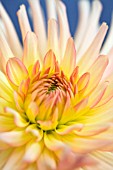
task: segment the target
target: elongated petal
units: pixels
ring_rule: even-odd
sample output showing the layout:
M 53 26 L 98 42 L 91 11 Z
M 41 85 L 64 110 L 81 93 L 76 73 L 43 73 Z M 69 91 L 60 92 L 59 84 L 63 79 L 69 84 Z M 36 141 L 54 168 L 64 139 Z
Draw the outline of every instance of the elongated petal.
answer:
M 89 82 L 88 87 L 86 91 L 86 93 L 92 92 L 90 91 L 93 90 L 95 87 L 96 89 L 96 87 L 100 81 L 106 68 L 108 64 L 108 60 L 107 56 L 99 56 L 92 66 L 88 71 L 90 73 L 90 77 L 91 77 Z
M 96 36 L 87 50 L 83 55 L 81 59 L 78 64 L 80 66 L 79 68 L 80 74 L 85 73 L 83 72 L 88 70 L 88 69 L 93 63 L 98 56 L 100 51 L 100 49 L 102 45 L 103 41 L 107 31 L 108 27 L 106 24 L 107 23 L 103 23 L 100 28 Z M 86 64 L 84 68 L 84 63 L 87 63 L 87 66 Z
M 22 55 L 22 48 L 20 43 L 16 32 L 12 22 L 9 17 L 7 13 L 1 3 L 0 4 L 0 13 L 2 20 L 4 23 L 7 33 L 8 40 L 12 51 L 16 57 L 21 57 Z M 13 39 L 12 37 L 13 34 Z
M 28 19 L 26 9 L 24 5 L 21 5 L 20 8 L 17 13 L 18 18 L 21 30 L 22 36 L 23 42 L 25 38 L 25 37 L 27 33 L 27 32 L 31 31 L 30 25 Z
M 71 74 L 72 72 L 75 67 L 76 63 L 76 52 L 73 39 L 71 38 L 69 38 L 67 42 L 67 44 L 64 56 L 61 63 L 61 67 L 62 69 L 65 73 L 67 75 Z
M 43 13 L 42 13 L 40 4 L 39 0 L 29 0 L 29 2 L 32 12 L 33 16 L 33 20 L 34 28 L 35 32 L 38 37 L 40 43 L 39 43 L 42 56 L 44 56 L 46 51 L 46 42 L 47 44 L 46 35 L 45 25 L 44 21 L 45 22 L 43 17 Z
M 37 60 L 41 61 L 39 60 L 41 60 L 41 56 L 38 45 L 38 39 L 36 35 L 32 32 L 28 32 L 25 38 L 24 43 L 24 53 L 22 58 L 23 62 L 28 69 L 30 67 L 28 66 L 33 66 L 33 63 L 34 65 Z
M 51 2 L 48 0 L 46 0 L 47 8 L 48 19 L 53 19 L 51 18 L 56 19 L 57 19 L 56 8 L 55 0 L 51 1 Z

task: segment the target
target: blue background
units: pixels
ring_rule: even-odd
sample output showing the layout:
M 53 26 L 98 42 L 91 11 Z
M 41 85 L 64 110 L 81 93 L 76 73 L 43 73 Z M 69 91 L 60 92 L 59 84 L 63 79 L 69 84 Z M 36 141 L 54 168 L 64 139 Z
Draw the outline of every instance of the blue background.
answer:
M 19 8 L 19 7 L 23 2 L 28 8 L 28 4 L 27 0 L 1 0 L 2 3 L 7 11 L 13 22 L 16 28 L 18 34 L 21 40 L 19 25 L 18 26 L 18 21 L 16 13 Z M 71 34 L 74 35 L 74 33 L 76 29 L 78 21 L 78 1 L 80 0 L 64 0 L 62 1 L 66 4 L 68 17 L 69 21 Z M 103 5 L 103 9 L 100 19 L 100 23 L 104 22 L 103 21 L 107 22 L 108 25 L 110 25 L 111 17 L 113 10 L 113 0 L 101 0 L 101 1 Z M 41 4 L 44 10 L 45 16 L 46 16 L 45 0 L 41 0 Z M 94 0 L 88 0 L 91 2 Z

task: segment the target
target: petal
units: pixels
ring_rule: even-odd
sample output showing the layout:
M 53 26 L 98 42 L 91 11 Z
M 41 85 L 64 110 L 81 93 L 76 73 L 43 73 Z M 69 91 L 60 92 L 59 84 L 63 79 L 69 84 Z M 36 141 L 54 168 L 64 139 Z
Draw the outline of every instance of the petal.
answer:
M 28 19 L 26 10 L 25 5 L 21 5 L 20 8 L 17 13 L 18 18 L 21 30 L 23 42 L 24 40 L 26 35 L 29 30 L 30 33 L 31 30 L 30 25 Z
M 61 63 L 61 68 L 64 72 L 67 76 L 68 75 L 71 74 L 74 68 L 75 68 L 76 60 L 76 52 L 73 39 L 71 38 L 69 38 L 67 42 L 67 44 L 64 56 Z
M 24 148 L 22 147 L 21 147 L 14 149 L 14 151 L 10 154 L 9 158 L 5 164 L 3 168 L 4 170 L 15 169 L 19 169 L 21 164 L 22 164 L 22 159 L 24 151 Z
M 58 133 L 60 135 L 64 135 L 69 133 L 73 131 L 79 131 L 83 128 L 83 124 L 75 124 L 77 123 L 74 124 L 70 125 L 72 124 L 68 125 L 61 125 L 57 126 L 57 129 L 55 130 L 57 134 Z
M 53 51 L 55 54 L 59 62 L 60 62 L 61 58 L 60 60 L 59 54 L 59 50 L 58 37 L 58 26 L 56 20 L 52 19 L 51 18 L 48 22 L 48 50 L 51 50 L 49 49 L 53 50 Z
M 1 14 L 0 12 L 1 16 L 0 17 L 1 17 L 4 24 L 7 32 L 7 36 L 11 49 L 15 56 L 20 57 L 22 56 L 22 48 L 20 43 L 15 29 L 11 20 L 10 19 L 10 18 L 4 8 L 0 2 L 0 8 Z M 13 34 L 13 39 L 12 37 Z
M 31 163 L 38 160 L 39 157 L 42 152 L 44 146 L 42 142 L 30 142 L 32 143 L 28 143 L 25 149 L 25 153 L 23 159 L 25 161 L 29 163 Z
M 38 45 L 38 39 L 36 35 L 34 35 L 36 34 L 32 32 L 28 32 L 25 37 L 24 44 L 24 53 L 22 58 L 23 62 L 26 67 L 26 68 L 30 68 L 29 67 L 34 65 L 37 60 L 41 61 L 41 57 Z
M 77 30 L 74 37 L 75 41 L 75 43 L 77 51 L 78 51 L 79 47 L 83 41 L 82 42 L 84 35 L 85 35 L 88 24 L 89 17 L 90 7 L 90 2 L 86 0 L 82 1 L 78 1 L 79 3 L 78 2 L 79 14 L 79 18 Z
M 56 11 L 56 7 L 55 0 L 51 1 L 51 2 L 48 0 L 46 0 L 46 4 L 47 8 L 48 19 L 53 19 L 51 18 L 56 19 L 57 19 Z
M 25 127 L 30 123 L 24 118 L 23 118 L 21 114 L 14 110 L 10 108 L 6 107 L 5 110 L 6 113 L 8 113 L 14 117 L 14 122 L 12 123 L 19 127 Z M 8 122 L 8 121 L 7 120 L 7 122 Z M 14 126 L 14 125 L 13 124 L 13 126 Z
M 35 32 L 38 37 L 39 43 L 40 41 L 39 45 L 42 57 L 43 56 L 44 56 L 46 52 L 46 41 L 47 43 L 46 36 L 45 23 L 43 15 L 40 4 L 39 0 L 38 1 L 36 0 L 29 0 L 29 3 L 32 11 L 33 17 L 33 23 Z
M 21 146 L 28 142 L 31 138 L 31 135 L 25 133 L 24 130 L 22 131 L 19 130 L 19 131 L 14 130 L 9 132 L 0 133 L 0 140 L 3 141 L 8 144 L 12 146 L 17 146 L 15 147 L 20 146 Z
M 0 71 L 0 97 L 6 100 L 7 101 L 8 101 L 12 102 L 13 98 L 13 91 L 5 75 Z
M 49 50 L 46 55 L 44 59 L 44 65 L 43 66 L 44 70 L 49 69 L 47 68 L 51 68 L 51 72 L 52 71 L 55 69 L 55 65 L 56 59 L 55 55 L 52 50 Z
M 6 39 L 3 34 L 1 30 L 0 31 L 0 49 L 1 53 L 0 51 L 1 55 L 1 58 L 2 68 L 5 73 L 6 71 L 6 64 L 9 58 L 13 58 L 14 56 L 6 40 Z
M 88 71 L 90 74 L 90 80 L 86 91 L 85 92 L 87 95 L 89 93 L 96 88 L 101 79 L 106 68 L 108 64 L 108 60 L 107 56 L 102 55 L 101 57 L 100 55 Z
M 69 25 L 68 27 L 68 22 L 67 18 L 65 5 L 60 1 L 55 1 L 58 3 L 56 5 L 57 9 L 59 22 L 60 32 L 59 46 L 60 48 L 60 57 L 64 56 L 64 54 L 66 46 L 67 41 L 70 36 Z
M 79 68 L 79 72 L 81 76 L 85 71 L 87 71 L 90 66 L 91 68 L 91 66 L 97 57 L 98 57 L 99 53 L 101 47 L 105 36 L 108 28 L 109 27 L 105 24 L 107 23 L 103 23 L 100 28 L 96 36 L 91 44 L 85 53 L 82 57 L 78 64 L 80 66 Z M 84 67 L 84 63 L 88 63 L 85 65 Z
M 0 132 L 6 132 L 11 130 L 15 128 L 16 126 L 15 125 L 12 117 L 4 116 L 0 116 Z
M 7 63 L 6 69 L 7 75 L 9 79 L 14 85 L 19 86 L 22 81 L 23 80 L 27 78 L 28 77 L 28 73 L 26 68 L 22 62 L 17 58 L 11 58 L 13 59 L 9 59 Z
M 80 60 L 80 59 L 84 54 L 91 44 L 95 36 L 95 35 L 97 32 L 98 27 L 99 23 L 99 19 L 101 14 L 102 8 L 101 2 L 99 1 L 93 1 L 92 4 L 91 12 L 88 17 L 87 21 L 87 25 L 86 29 L 83 29 L 84 27 L 81 28 L 85 31 L 85 32 L 80 45 L 77 53 L 78 60 Z M 85 8 L 84 5 L 83 8 Z

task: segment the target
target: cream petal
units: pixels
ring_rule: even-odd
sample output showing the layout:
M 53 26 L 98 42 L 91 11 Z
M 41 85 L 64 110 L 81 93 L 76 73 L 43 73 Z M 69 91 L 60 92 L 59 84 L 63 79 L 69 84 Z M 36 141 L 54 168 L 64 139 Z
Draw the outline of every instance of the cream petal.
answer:
M 91 67 L 88 71 L 90 74 L 90 80 L 87 88 L 85 92 L 85 94 L 89 94 L 90 92 L 96 88 L 101 79 L 108 64 L 108 60 L 107 56 L 101 55 L 103 56 L 99 56 L 96 61 L 95 61 Z
M 52 18 L 56 20 L 57 19 L 56 8 L 55 0 L 52 0 L 50 3 L 50 0 L 46 0 L 45 3 L 46 1 L 47 11 L 48 19 L 52 19 Z
M 61 68 L 67 76 L 69 75 L 70 77 L 70 75 L 74 69 L 76 64 L 76 52 L 73 39 L 70 37 L 67 42 L 66 48 L 65 51 L 64 56 L 61 62 Z
M 33 16 L 33 20 L 34 28 L 35 32 L 38 37 L 40 47 L 41 55 L 44 56 L 46 52 L 47 42 L 46 36 L 45 23 L 43 15 L 40 4 L 39 0 L 29 0 L 29 2 L 32 12 Z
M 91 13 L 88 19 L 87 25 L 89 26 L 85 29 L 85 34 L 79 47 L 79 49 L 77 53 L 78 60 L 80 59 L 89 47 L 92 42 L 93 38 L 94 40 L 95 35 L 97 32 L 98 24 L 102 8 L 101 2 L 99 1 L 93 1 L 92 6 Z
M 41 152 L 42 154 L 43 147 L 44 147 L 42 142 L 30 142 L 32 143 L 28 143 L 25 149 L 25 153 L 23 157 L 23 159 L 26 163 L 27 162 L 31 164 L 33 162 L 37 161 L 40 156 Z
M 10 47 L 12 51 L 16 57 L 21 57 L 22 55 L 22 47 L 20 43 L 15 29 L 11 20 L 10 19 L 10 18 L 4 8 L 0 2 L 0 8 L 1 14 L 0 12 L 2 20 L 5 26 L 7 32 L 7 36 Z
M 8 42 L 7 42 L 5 37 L 2 31 L 0 29 L 0 49 L 1 53 L 0 51 L 1 56 L 1 60 L 2 66 L 3 71 L 6 72 L 6 64 L 9 58 L 13 58 L 14 56 L 14 55 L 11 50 L 8 44 Z
M 107 31 L 108 27 L 106 24 L 107 23 L 103 23 L 100 28 L 96 36 L 87 50 L 82 56 L 82 57 L 78 63 L 78 66 L 80 66 L 79 69 L 79 74 L 81 75 L 90 68 L 93 63 L 97 58 L 99 54 L 100 50 L 101 47 Z M 88 63 L 85 65 L 84 67 L 84 63 Z
M 13 149 L 11 148 L 4 150 L 1 152 L 0 153 L 0 169 L 3 169 L 3 167 L 5 164 L 6 162 L 7 164 L 7 161 L 12 152 Z
M 24 42 L 25 37 L 28 31 L 29 33 L 31 30 L 30 25 L 28 19 L 27 13 L 26 10 L 25 5 L 21 5 L 20 8 L 17 13 L 18 18 L 21 30 L 23 42 Z
M 41 56 L 39 48 L 38 39 L 36 35 L 34 35 L 36 34 L 32 32 L 28 32 L 25 37 L 24 44 L 24 51 L 23 55 L 22 60 L 26 67 L 26 68 L 30 68 L 29 67 L 34 65 L 37 60 L 39 60 L 41 63 Z
M 21 164 L 22 164 L 22 159 L 24 152 L 24 148 L 22 147 L 23 148 L 20 147 L 15 149 L 14 150 L 11 154 L 9 158 L 3 168 L 3 170 L 9 170 L 13 169 L 18 170 L 19 169 Z
M 51 50 L 49 49 L 53 50 L 54 54 L 55 52 L 55 56 L 56 56 L 58 61 L 60 62 L 61 58 L 60 60 L 59 53 L 59 48 L 58 33 L 58 25 L 56 21 L 57 20 L 51 19 L 48 21 L 48 50 Z
M 2 133 L 0 133 L 0 140 L 3 141 L 8 144 L 12 146 L 17 146 L 15 147 L 20 146 L 21 146 L 28 142 L 31 138 L 31 135 L 25 133 L 24 130 L 22 131 L 13 130 L 13 131 L 6 132 Z
M 79 14 L 79 18 L 77 30 L 74 36 L 75 44 L 77 51 L 78 51 L 80 46 L 85 35 L 88 23 L 90 11 L 90 2 L 86 0 L 82 1 L 78 1 Z
M 53 153 L 54 152 L 48 151 L 45 147 L 43 151 L 43 152 L 40 157 L 38 161 L 37 162 L 37 166 L 39 170 L 51 170 L 56 169 L 56 162 L 55 157 Z
M 112 47 L 113 44 L 112 44 L 113 30 L 113 13 L 112 15 L 111 24 L 110 25 L 110 29 L 106 40 L 102 48 L 101 53 L 102 54 L 103 54 L 107 55 Z
M 61 59 L 64 55 L 65 50 L 67 41 L 70 36 L 70 33 L 68 23 L 66 12 L 66 10 L 64 4 L 60 1 L 56 1 L 57 3 L 56 5 L 57 9 L 59 24 L 60 35 L 59 40 L 60 54 Z

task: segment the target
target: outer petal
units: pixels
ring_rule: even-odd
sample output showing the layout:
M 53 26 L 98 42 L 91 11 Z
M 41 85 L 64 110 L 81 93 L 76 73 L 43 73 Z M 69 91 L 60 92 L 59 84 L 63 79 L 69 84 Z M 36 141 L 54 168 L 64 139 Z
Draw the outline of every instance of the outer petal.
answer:
M 9 79 L 14 85 L 19 86 L 22 81 L 23 80 L 27 78 L 28 77 L 28 73 L 26 68 L 21 61 L 17 58 L 11 58 L 13 59 L 9 59 L 7 63 L 6 70 L 7 74 Z
M 41 58 L 40 51 L 38 45 L 38 39 L 34 33 L 32 32 L 28 32 L 25 38 L 24 45 L 24 50 L 23 59 L 22 57 L 23 62 L 28 69 L 30 67 L 28 66 L 33 66 L 38 59 L 40 62 Z

